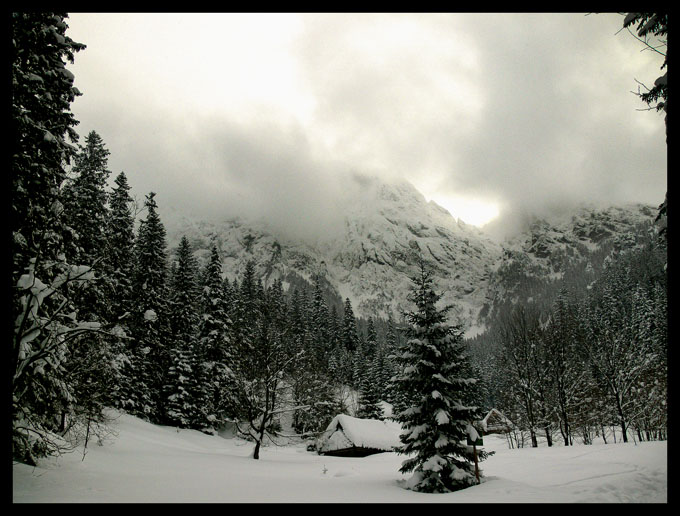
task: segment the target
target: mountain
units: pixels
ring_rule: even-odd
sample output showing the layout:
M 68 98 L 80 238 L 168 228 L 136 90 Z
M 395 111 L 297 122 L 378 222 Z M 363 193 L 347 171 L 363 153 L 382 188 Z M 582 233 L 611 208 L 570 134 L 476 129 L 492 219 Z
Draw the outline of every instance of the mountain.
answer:
M 345 298 L 349 298 L 356 315 L 400 318 L 400 313 L 409 308 L 410 278 L 416 274 L 419 254 L 432 267 L 437 290 L 443 294 L 442 302 L 453 305 L 451 321 L 462 322 L 469 336 L 481 331 L 496 305 L 517 295 L 525 286 L 527 278 L 549 281 L 561 277 L 568 266 L 596 253 L 605 242 L 629 233 L 638 225 L 650 223 L 656 213 L 653 208 L 640 205 L 603 209 L 584 207 L 569 215 L 550 219 L 533 219 L 524 231 L 502 243 L 496 242 L 478 229 L 455 219 L 449 212 L 432 201 L 428 202 L 410 183 L 384 183 L 373 180 L 363 185 L 361 192 L 344 209 L 339 230 L 308 238 L 293 237 L 265 221 L 240 218 L 214 222 L 183 219 L 168 233 L 170 248 L 175 247 L 182 235 L 186 235 L 200 260 L 205 260 L 214 241 L 223 257 L 223 271 L 229 279 L 240 278 L 247 261 L 255 260 L 258 271 L 267 283 L 280 278 L 286 288 L 312 284 L 318 276 L 326 290 L 328 301 L 340 310 Z
M 362 317 L 375 316 L 400 318 L 400 313 L 409 307 L 410 277 L 417 273 L 417 258 L 419 253 L 434 270 L 435 281 L 443 293 L 444 302 L 456 305 L 451 315 L 465 322 L 468 328 L 472 327 L 484 302 L 488 285 L 502 248 L 474 227 L 458 221 L 447 211 L 433 202 L 429 202 L 409 183 L 386 184 L 373 181 L 345 209 L 340 231 L 335 231 L 326 237 L 292 238 L 265 221 L 236 218 L 219 222 L 195 221 L 185 218 L 168 231 L 170 248 L 174 248 L 183 234 L 187 236 L 199 259 L 206 259 L 213 240 L 223 256 L 223 271 L 230 280 L 239 277 L 247 261 L 256 260 L 258 272 L 269 282 L 279 277 L 287 288 L 313 282 L 317 275 L 322 276 L 330 301 L 339 304 L 349 297 L 356 315 Z
M 611 251 L 616 248 L 631 248 L 649 233 L 657 213 L 655 208 L 641 204 L 630 204 L 601 208 L 590 205 L 583 205 L 567 213 L 528 220 L 524 230 L 501 243 L 503 250 L 487 294 L 487 303 L 480 312 L 480 322 L 486 322 L 493 318 L 503 303 L 550 301 L 560 287 L 580 285 L 583 289 L 593 280 Z

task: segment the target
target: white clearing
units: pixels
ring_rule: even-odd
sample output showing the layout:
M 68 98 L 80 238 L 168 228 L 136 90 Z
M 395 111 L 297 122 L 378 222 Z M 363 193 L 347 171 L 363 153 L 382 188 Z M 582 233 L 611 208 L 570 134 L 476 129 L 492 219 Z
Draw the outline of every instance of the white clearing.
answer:
M 391 452 L 360 458 L 329 457 L 306 451 L 303 445 L 280 447 L 271 445 L 262 449 L 260 461 L 252 459 L 253 444 L 243 440 L 209 436 L 196 431 L 157 426 L 123 414 L 112 425 L 117 435 L 100 446 L 91 442 L 83 461 L 81 449 L 48 461 L 36 468 L 21 464 L 13 465 L 13 499 L 14 503 L 35 502 L 146 502 L 169 503 L 189 502 L 304 503 L 429 503 L 474 503 L 667 502 L 667 442 L 602 444 L 509 449 L 505 438 L 492 435 L 484 436 L 484 449 L 497 453 L 480 464 L 485 476 L 481 484 L 455 493 L 427 494 L 405 490 L 403 486 L 408 477 L 397 471 L 405 457 Z

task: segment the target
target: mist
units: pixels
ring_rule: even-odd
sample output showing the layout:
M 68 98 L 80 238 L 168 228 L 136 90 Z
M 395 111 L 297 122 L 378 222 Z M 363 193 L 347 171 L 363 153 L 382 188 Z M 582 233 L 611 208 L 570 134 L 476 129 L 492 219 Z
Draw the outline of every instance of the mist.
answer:
M 355 177 L 376 177 L 386 181 L 408 180 L 428 199 L 442 194 L 499 208 L 494 226 L 515 225 L 527 215 L 539 215 L 587 203 L 608 205 L 635 202 L 659 205 L 666 191 L 667 155 L 663 115 L 646 109 L 634 92 L 637 80 L 651 82 L 659 75 L 659 57 L 640 52 L 639 42 L 620 30 L 623 17 L 617 14 L 546 13 L 332 14 L 231 15 L 227 13 L 198 14 L 74 13 L 69 19 L 70 37 L 87 45 L 72 67 L 81 96 L 72 104 L 81 137 L 96 129 L 111 152 L 109 167 L 114 175 L 124 170 L 138 199 L 155 190 L 161 214 L 218 220 L 238 216 L 262 218 L 293 236 L 322 236 L 341 228 L 345 211 L 362 187 Z M 445 206 L 455 218 L 466 218 L 455 206 Z M 180 26 L 183 39 L 174 38 Z

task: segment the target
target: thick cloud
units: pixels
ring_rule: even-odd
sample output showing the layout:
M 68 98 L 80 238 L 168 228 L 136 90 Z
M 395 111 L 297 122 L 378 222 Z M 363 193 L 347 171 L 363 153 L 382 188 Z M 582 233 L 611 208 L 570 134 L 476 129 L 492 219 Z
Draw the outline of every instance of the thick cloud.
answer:
M 426 14 L 206 15 L 73 14 L 69 36 L 89 46 L 75 58 L 76 84 L 84 94 L 72 107 L 84 133 L 94 128 L 111 149 L 110 169 L 125 170 L 138 197 L 156 190 L 162 210 L 199 217 L 223 217 L 241 213 L 265 217 L 297 234 L 323 232 L 337 223 L 346 199 L 353 198 L 359 183 L 351 179 L 353 173 L 411 180 L 428 198 L 447 195 L 498 204 L 504 220 L 521 213 L 543 212 L 578 203 L 661 202 L 666 188 L 666 151 L 663 118 L 647 110 L 633 93 L 636 79 L 649 83 L 655 79 L 661 62 L 625 32 L 618 34 L 623 17 L 613 14 Z

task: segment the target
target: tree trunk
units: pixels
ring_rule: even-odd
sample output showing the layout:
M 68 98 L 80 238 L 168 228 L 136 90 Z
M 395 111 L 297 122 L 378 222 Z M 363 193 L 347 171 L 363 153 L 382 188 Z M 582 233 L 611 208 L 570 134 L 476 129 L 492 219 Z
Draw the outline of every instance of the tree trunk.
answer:
M 259 460 L 259 452 L 261 444 L 261 440 L 257 440 L 255 446 L 253 454 L 253 459 Z
M 624 443 L 627 443 L 628 442 L 627 435 L 627 430 L 625 422 L 622 417 L 621 421 L 622 439 Z
M 564 441 L 564 445 L 569 447 L 569 432 L 570 432 L 568 420 L 566 413 L 562 412 L 560 423 L 560 431 Z
M 620 423 L 622 431 L 622 439 L 624 443 L 628 443 L 627 434 L 627 429 L 620 398 L 618 394 L 615 392 L 616 405 L 617 411 L 620 418 Z
M 530 428 L 530 433 L 532 446 L 533 448 L 537 448 L 538 446 L 537 441 L 537 437 L 534 428 Z

